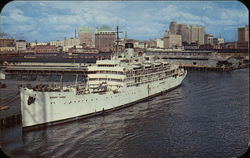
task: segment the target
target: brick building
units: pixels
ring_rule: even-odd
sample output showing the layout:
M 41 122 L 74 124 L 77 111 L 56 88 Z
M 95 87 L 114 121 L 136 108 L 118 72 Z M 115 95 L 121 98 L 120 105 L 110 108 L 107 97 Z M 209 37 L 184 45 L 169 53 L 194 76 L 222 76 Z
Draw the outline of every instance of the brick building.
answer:
M 111 29 L 111 28 L 107 26 L 103 26 L 103 27 L 96 29 L 95 36 L 95 48 L 99 50 L 100 51 L 104 52 L 108 52 L 112 50 L 114 46 L 115 43 L 114 43 L 116 39 L 116 32 Z
M 34 52 L 37 53 L 56 53 L 57 51 L 57 47 L 56 46 L 46 45 L 37 45 L 33 47 Z

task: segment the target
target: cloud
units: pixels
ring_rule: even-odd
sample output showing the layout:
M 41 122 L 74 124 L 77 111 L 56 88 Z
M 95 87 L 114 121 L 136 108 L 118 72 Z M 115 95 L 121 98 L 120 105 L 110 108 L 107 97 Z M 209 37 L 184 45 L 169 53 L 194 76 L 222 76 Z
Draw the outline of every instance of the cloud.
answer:
M 208 9 L 212 9 L 213 7 L 208 5 L 207 6 L 203 6 L 202 8 L 203 10 Z
M 5 6 L 0 16 L 1 29 L 7 32 L 17 34 L 21 32 L 30 36 L 26 36 L 31 39 L 35 38 L 39 41 L 38 37 L 44 40 L 53 40 L 65 37 L 71 36 L 75 29 L 79 29 L 83 26 L 87 25 L 94 29 L 103 25 L 108 25 L 114 28 L 119 23 L 120 28 L 128 31 L 128 35 L 136 39 L 162 38 L 164 31 L 168 28 L 170 21 L 175 21 L 178 23 L 183 23 L 189 25 L 195 24 L 205 26 L 206 31 L 211 33 L 220 31 L 225 34 L 229 34 L 225 30 L 230 27 L 237 27 L 248 24 L 248 11 L 241 3 L 231 2 L 215 2 L 211 1 L 201 2 L 188 2 L 150 1 L 116 1 L 73 1 L 75 2 L 59 1 L 24 2 L 14 1 Z
M 7 13 L 9 13 L 8 19 L 9 18 L 15 22 L 21 23 L 28 22 L 30 20 L 32 20 L 28 17 L 23 15 L 23 11 L 19 9 L 15 9 L 17 8 L 13 9 Z

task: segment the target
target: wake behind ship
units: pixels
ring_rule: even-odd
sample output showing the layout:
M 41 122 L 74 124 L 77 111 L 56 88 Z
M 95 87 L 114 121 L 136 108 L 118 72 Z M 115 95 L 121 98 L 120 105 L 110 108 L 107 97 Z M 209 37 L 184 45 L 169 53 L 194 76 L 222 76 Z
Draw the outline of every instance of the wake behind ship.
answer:
M 88 67 L 87 74 L 87 80 L 85 85 L 76 84 L 69 86 L 51 87 L 53 86 L 41 87 L 37 86 L 34 88 L 21 88 L 20 91 L 21 100 L 22 122 L 22 127 L 28 127 L 37 125 L 52 124 L 59 121 L 63 121 L 80 117 L 95 115 L 108 110 L 118 109 L 126 106 L 162 92 L 167 91 L 179 86 L 181 84 L 187 73 L 186 71 L 177 65 L 173 65 L 165 61 L 154 56 L 146 56 L 141 53 L 135 53 L 131 42 L 130 43 L 125 44 L 125 52 L 117 53 L 109 60 L 97 60 L 95 65 Z

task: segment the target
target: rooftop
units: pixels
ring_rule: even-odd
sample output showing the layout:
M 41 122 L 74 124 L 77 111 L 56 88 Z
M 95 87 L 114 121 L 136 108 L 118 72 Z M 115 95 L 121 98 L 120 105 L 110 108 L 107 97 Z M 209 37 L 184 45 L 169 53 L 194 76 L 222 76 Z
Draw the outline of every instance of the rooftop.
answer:
M 101 27 L 96 29 L 97 32 L 108 31 L 113 31 L 112 28 L 106 25 L 104 25 Z
M 81 28 L 79 32 L 80 33 L 87 33 L 92 32 L 91 28 L 87 26 L 85 26 Z

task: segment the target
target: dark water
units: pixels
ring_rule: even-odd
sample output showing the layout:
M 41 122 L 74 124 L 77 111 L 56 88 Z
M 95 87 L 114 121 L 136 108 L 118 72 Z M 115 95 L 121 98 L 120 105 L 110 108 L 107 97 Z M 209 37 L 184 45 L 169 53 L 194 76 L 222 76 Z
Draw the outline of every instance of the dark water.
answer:
M 181 87 L 172 91 L 124 109 L 102 116 L 76 121 L 39 130 L 22 133 L 20 126 L 11 128 L 1 131 L 1 139 L 2 148 L 17 157 L 76 157 L 91 158 L 102 157 L 107 158 L 111 157 L 132 158 L 157 158 L 166 157 L 205 158 L 216 157 L 220 158 L 241 156 L 247 149 L 249 140 L 249 69 L 243 69 L 225 73 L 209 72 L 189 72 Z

